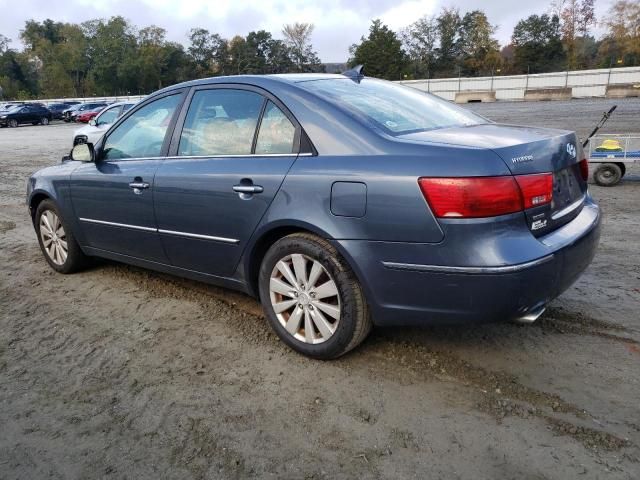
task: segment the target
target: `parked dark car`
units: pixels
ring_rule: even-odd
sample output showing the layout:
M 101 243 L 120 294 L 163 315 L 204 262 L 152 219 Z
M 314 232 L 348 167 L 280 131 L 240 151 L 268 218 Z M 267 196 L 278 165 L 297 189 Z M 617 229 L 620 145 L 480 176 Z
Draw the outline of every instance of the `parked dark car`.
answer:
M 63 112 L 71 107 L 71 106 L 79 104 L 81 102 L 64 102 L 62 103 L 56 103 L 50 104 L 47 108 L 51 111 L 53 119 L 63 119 Z
M 77 105 L 69 109 L 64 111 L 63 118 L 65 122 L 69 122 L 76 121 L 76 116 L 89 110 L 93 110 L 97 108 L 103 108 L 109 104 L 105 102 L 91 102 Z
M 89 256 L 103 257 L 241 290 L 260 298 L 271 326 L 287 345 L 314 358 L 334 358 L 356 347 L 374 325 L 429 325 L 510 320 L 533 323 L 549 302 L 568 288 L 591 262 L 599 240 L 601 215 L 587 188 L 587 164 L 574 132 L 496 124 L 443 100 L 408 87 L 365 77 L 351 70 L 347 76 L 310 74 L 220 77 L 183 83 L 154 93 L 124 115 L 96 142 L 74 146 L 69 161 L 37 172 L 28 181 L 27 203 L 45 259 L 57 272 L 70 273 L 85 265 Z
M 0 126 L 16 127 L 21 124 L 31 124 L 35 125 L 39 124 L 46 125 L 50 123 L 52 117 L 51 113 L 47 108 L 34 104 L 24 104 L 2 112 L 0 112 Z

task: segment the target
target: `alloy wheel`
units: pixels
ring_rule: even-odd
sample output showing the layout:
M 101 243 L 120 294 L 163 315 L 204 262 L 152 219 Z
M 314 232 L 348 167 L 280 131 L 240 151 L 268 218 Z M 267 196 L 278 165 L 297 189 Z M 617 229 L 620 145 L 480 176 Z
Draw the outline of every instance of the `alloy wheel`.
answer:
M 44 116 L 41 120 L 41 124 L 44 125 L 48 125 L 49 123 L 49 119 L 45 117 Z
M 14 128 L 18 126 L 18 124 L 17 120 L 13 119 L 12 119 L 10 120 L 9 121 L 9 127 L 10 127 Z
M 51 210 L 46 210 L 40 215 L 39 226 L 40 234 L 43 246 L 46 253 L 50 260 L 57 265 L 63 265 L 67 259 L 68 255 L 68 245 L 65 232 L 59 217 Z
M 333 336 L 339 323 L 341 312 L 341 304 L 340 295 L 336 283 L 327 270 L 320 262 L 302 254 L 291 254 L 278 261 L 272 270 L 269 287 L 270 301 L 278 320 L 287 332 L 299 341 L 310 344 L 318 344 L 326 341 Z

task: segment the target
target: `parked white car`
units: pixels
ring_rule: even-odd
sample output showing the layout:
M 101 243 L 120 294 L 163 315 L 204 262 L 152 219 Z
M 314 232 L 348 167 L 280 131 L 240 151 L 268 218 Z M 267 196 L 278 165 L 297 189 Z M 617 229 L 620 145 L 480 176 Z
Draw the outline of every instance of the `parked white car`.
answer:
M 74 131 L 72 140 L 74 146 L 83 143 L 96 143 L 100 138 L 117 119 L 125 112 L 135 105 L 135 103 L 129 102 L 118 102 L 110 105 L 104 108 L 95 118 L 90 121 L 88 125 Z

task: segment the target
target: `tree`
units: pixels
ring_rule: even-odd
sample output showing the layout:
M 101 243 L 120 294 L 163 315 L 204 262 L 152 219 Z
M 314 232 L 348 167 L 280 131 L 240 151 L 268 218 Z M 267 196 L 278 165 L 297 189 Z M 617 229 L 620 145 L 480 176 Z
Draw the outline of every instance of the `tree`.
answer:
M 565 65 L 565 56 L 561 40 L 560 23 L 558 16 L 542 15 L 532 15 L 518 22 L 513 30 L 512 43 L 514 49 L 513 65 L 518 73 L 539 73 L 558 70 Z
M 443 8 L 436 20 L 439 40 L 439 46 L 436 51 L 437 55 L 437 69 L 447 75 L 451 75 L 458 72 L 458 61 L 461 53 L 460 46 L 460 30 L 462 21 L 458 10 L 453 8 Z
M 408 61 L 407 60 L 406 54 L 402 48 L 402 43 L 394 31 L 391 30 L 378 19 L 372 21 L 367 38 L 361 36 L 361 43 L 352 45 L 350 49 L 352 57 L 349 61 L 351 67 L 362 64 L 367 75 L 392 80 L 397 80 L 402 78 L 402 74 L 406 70 Z
M 491 73 L 494 69 L 500 65 L 499 45 L 497 40 L 493 38 L 496 28 L 490 24 L 484 12 L 475 9 L 474 11 L 465 13 L 460 24 L 459 41 L 459 47 L 461 59 L 462 70 L 465 75 L 477 75 Z
M 640 3 L 626 0 L 619 0 L 612 5 L 604 21 L 607 31 L 600 45 L 598 53 L 600 67 L 609 67 L 613 65 L 620 65 L 631 66 L 640 65 Z
M 281 73 L 293 70 L 293 62 L 291 58 L 291 52 L 284 42 L 280 40 L 273 39 L 271 33 L 263 30 L 255 32 L 249 32 L 246 38 L 246 43 L 248 59 L 247 73 L 263 74 L 266 73 Z
M 91 73 L 95 82 L 97 92 L 90 92 L 111 95 L 138 91 L 138 80 L 137 42 L 134 28 L 121 16 L 111 17 L 108 21 L 100 20 L 86 22 L 84 26 L 87 37 L 89 54 L 91 59 Z
M 310 43 L 310 39 L 314 29 L 314 25 L 310 23 L 296 23 L 292 24 L 285 24 L 282 29 L 282 33 L 285 38 L 284 42 L 289 49 L 289 54 L 294 66 L 295 71 L 300 72 L 315 72 L 322 71 L 322 66 L 319 58 L 317 54 Z
M 577 38 L 581 36 L 584 37 L 588 35 L 590 27 L 595 26 L 594 0 L 555 0 L 552 5 L 552 9 L 559 18 L 561 22 L 562 39 L 567 53 L 567 69 L 576 69 L 579 65 L 579 61 L 578 56 L 580 52 L 576 49 Z
M 414 77 L 419 78 L 430 77 L 436 57 L 436 43 L 438 40 L 438 26 L 435 16 L 424 16 L 401 31 L 401 36 L 404 48 L 413 64 L 414 70 Z
M 137 54 L 138 72 L 138 89 L 147 92 L 162 88 L 163 83 L 162 80 L 165 74 L 167 61 L 165 46 L 166 42 L 165 38 L 166 34 L 166 29 L 152 25 L 139 31 L 137 40 L 138 48 Z
M 219 74 L 223 69 L 223 64 L 225 64 L 226 44 L 219 34 L 211 34 L 208 30 L 201 28 L 195 28 L 190 31 L 189 38 L 190 44 L 187 51 L 195 65 L 196 70 L 195 75 L 198 78 L 210 75 Z
M 9 50 L 9 44 L 11 43 L 11 39 L 1 34 L 0 35 L 0 56 Z

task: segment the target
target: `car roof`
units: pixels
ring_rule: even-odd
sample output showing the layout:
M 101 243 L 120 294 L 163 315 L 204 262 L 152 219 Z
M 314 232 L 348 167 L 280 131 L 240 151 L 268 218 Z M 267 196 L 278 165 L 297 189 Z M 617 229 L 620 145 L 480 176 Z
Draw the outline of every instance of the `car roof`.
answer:
M 339 74 L 307 73 L 292 73 L 288 74 L 249 75 L 241 75 L 210 77 L 188 81 L 167 87 L 154 93 L 154 95 L 161 92 L 168 92 L 176 89 L 197 86 L 221 83 L 235 83 L 255 85 L 259 86 L 264 83 L 266 83 L 270 80 L 288 84 L 294 84 L 312 80 L 349 79 L 343 75 Z

